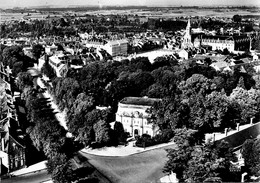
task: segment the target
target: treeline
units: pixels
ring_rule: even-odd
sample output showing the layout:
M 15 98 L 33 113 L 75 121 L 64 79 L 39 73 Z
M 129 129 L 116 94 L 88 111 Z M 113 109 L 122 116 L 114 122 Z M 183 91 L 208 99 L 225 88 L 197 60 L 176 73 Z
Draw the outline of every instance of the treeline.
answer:
M 15 78 L 19 72 L 22 72 L 27 71 L 27 68 L 33 66 L 33 65 L 36 61 L 36 60 L 30 57 L 26 56 L 23 52 L 22 47 L 18 46 L 10 46 L 0 45 L 0 62 L 2 62 L 4 66 L 9 66 L 10 69 L 12 69 L 12 74 Z
M 26 131 L 38 151 L 43 151 L 47 159 L 47 167 L 48 173 L 50 173 L 53 181 L 56 182 L 84 182 L 92 181 L 93 182 L 98 182 L 97 178 L 93 177 L 92 173 L 93 171 L 91 168 L 83 166 L 80 169 L 73 167 L 73 163 L 72 159 L 75 153 L 78 149 L 77 145 L 72 138 L 66 137 L 67 131 L 60 125 L 58 120 L 56 119 L 55 114 L 50 106 L 48 99 L 44 98 L 42 94 L 38 89 L 33 86 L 33 78 L 29 73 L 25 72 L 20 72 L 17 79 L 19 83 L 19 89 L 24 92 L 22 95 L 25 102 L 25 106 L 27 111 L 27 117 L 29 124 Z

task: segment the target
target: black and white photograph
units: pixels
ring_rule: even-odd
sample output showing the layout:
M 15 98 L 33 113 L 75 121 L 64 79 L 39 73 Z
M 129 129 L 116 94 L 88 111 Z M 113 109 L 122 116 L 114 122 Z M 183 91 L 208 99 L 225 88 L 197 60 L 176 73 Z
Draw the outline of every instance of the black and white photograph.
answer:
M 28 0 L 0 0 L 0 183 L 197 183 L 260 182 L 260 0 Z

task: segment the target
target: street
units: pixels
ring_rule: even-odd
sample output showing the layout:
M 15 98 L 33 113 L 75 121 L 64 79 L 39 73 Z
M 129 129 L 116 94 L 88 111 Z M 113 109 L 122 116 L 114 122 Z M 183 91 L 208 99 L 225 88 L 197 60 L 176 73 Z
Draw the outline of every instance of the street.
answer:
M 48 183 L 51 179 L 51 177 L 47 172 L 47 170 L 43 170 L 41 171 L 40 171 L 36 173 L 25 174 L 25 175 L 14 177 L 8 179 L 4 179 L 0 181 L 2 183 L 43 183 L 48 181 Z

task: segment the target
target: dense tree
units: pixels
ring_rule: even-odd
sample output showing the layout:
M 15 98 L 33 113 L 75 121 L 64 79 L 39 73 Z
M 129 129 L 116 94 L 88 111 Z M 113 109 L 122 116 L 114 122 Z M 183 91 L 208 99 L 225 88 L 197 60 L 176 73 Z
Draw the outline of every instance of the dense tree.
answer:
M 95 103 L 94 98 L 92 96 L 88 96 L 84 93 L 80 93 L 76 98 L 71 109 L 67 112 L 67 116 L 71 116 L 76 115 L 82 113 L 86 114 L 88 112 L 94 109 L 95 105 L 94 105 Z
M 202 129 L 203 127 L 205 131 L 209 130 L 210 132 L 210 129 L 214 131 L 221 131 L 225 129 L 223 128 L 230 128 L 228 127 L 234 128 L 235 126 L 233 118 L 238 112 L 233 107 L 225 94 L 217 92 L 212 92 L 211 94 L 206 97 L 204 106 L 206 110 L 203 116 L 200 117 L 205 120 L 204 124 L 200 124 Z
M 193 77 L 188 78 L 187 80 L 180 83 L 179 88 L 182 92 L 184 98 L 187 97 L 187 98 L 194 94 L 196 95 L 200 95 L 204 96 L 208 94 L 209 94 L 216 89 L 216 85 L 211 80 L 200 74 L 195 74 L 191 76 Z
M 253 78 L 255 82 L 255 87 L 253 88 L 257 89 L 260 89 L 260 75 L 254 75 Z
M 245 165 L 248 172 L 249 170 L 249 174 L 252 175 L 259 176 L 260 174 L 260 165 L 259 167 L 260 161 L 260 157 L 259 152 L 260 154 L 260 147 L 259 149 L 260 142 L 259 138 L 255 139 L 248 139 L 243 143 L 241 151 L 242 157 L 243 157 L 245 161 Z
M 24 65 L 22 61 L 18 61 L 20 62 L 15 62 L 13 66 L 12 73 L 14 76 L 17 76 L 17 74 L 24 71 L 25 70 Z
M 33 77 L 27 72 L 20 72 L 17 76 L 17 81 L 16 83 L 19 89 L 19 90 L 23 91 L 24 89 L 25 88 L 29 86 L 33 86 Z
M 66 108 L 70 109 L 71 108 L 73 104 L 75 99 L 80 92 L 80 86 L 78 82 L 74 79 L 70 78 L 58 78 L 54 80 L 53 89 L 52 89 L 57 103 L 58 103 L 61 110 L 63 110 Z
M 106 121 L 102 120 L 98 121 L 98 122 L 94 124 L 93 128 L 95 133 L 95 140 L 97 143 L 104 144 L 108 144 L 110 141 L 110 126 Z
M 231 160 L 234 160 L 235 157 L 233 153 L 231 153 L 231 149 L 226 142 L 221 142 L 217 147 L 213 144 L 208 144 L 202 145 L 199 139 L 203 138 L 196 136 L 198 135 L 196 131 L 183 128 L 184 129 L 176 129 L 175 132 L 176 133 L 174 139 L 178 147 L 177 149 L 167 149 L 167 156 L 169 159 L 165 165 L 164 170 L 165 173 L 169 173 L 176 172 L 177 177 L 180 181 L 191 182 L 203 182 L 209 178 L 218 177 L 224 181 L 229 181 L 230 175 L 229 169 Z
M 152 85 L 148 88 L 146 95 L 151 98 L 163 98 L 163 97 L 171 95 L 171 94 L 168 88 L 161 85 L 157 83 L 156 83 Z
M 47 166 L 48 173 L 50 173 L 53 181 L 57 183 L 63 182 L 64 183 L 70 183 L 72 179 L 72 172 L 73 172 L 71 163 L 68 158 L 65 154 L 57 154 L 48 159 Z
M 5 66 L 9 66 L 12 69 L 15 62 L 23 61 L 23 59 L 24 55 L 21 47 L 17 46 L 9 46 L 11 47 L 6 47 L 3 51 L 2 55 L 3 57 L 3 62 Z
M 129 70 L 133 72 L 139 69 L 143 71 L 150 71 L 152 67 L 151 63 L 150 62 L 147 57 L 139 57 L 131 59 L 131 61 L 129 63 Z
M 123 124 L 119 122 L 116 121 L 114 125 L 114 131 L 116 136 L 119 143 L 122 142 L 120 143 L 124 143 L 126 142 L 126 138 L 127 138 L 126 134 L 124 130 Z
M 138 72 L 131 73 L 128 78 L 133 84 L 133 90 L 132 96 L 141 96 L 141 95 L 146 93 L 146 91 L 144 90 L 148 89 L 149 86 L 154 83 L 154 79 L 150 73 L 148 72 L 136 71 Z
M 113 81 L 107 86 L 106 91 L 107 89 L 108 105 L 112 107 L 112 111 L 115 113 L 116 113 L 118 102 L 124 98 L 124 97 L 131 96 L 133 92 L 133 82 L 126 78 L 126 79 L 121 80 L 117 80 Z
M 48 62 L 45 62 L 42 67 L 41 70 L 41 72 L 47 76 L 48 78 L 53 79 L 56 77 L 56 73 L 54 69 L 52 68 Z
M 250 118 L 254 117 L 259 116 L 259 97 L 260 91 L 255 89 L 246 90 L 242 88 L 238 87 L 236 88 L 235 88 L 229 97 L 230 99 L 235 101 L 240 105 L 241 109 L 241 122 L 244 123 L 248 123 L 250 119 Z
M 237 23 L 241 22 L 241 18 L 242 19 L 240 15 L 237 14 L 233 16 L 233 21 Z
M 252 42 L 252 50 L 260 50 L 260 39 L 253 39 Z
M 103 105 L 106 101 L 106 91 L 105 89 L 108 85 L 115 77 L 114 69 L 113 68 L 109 63 L 105 63 L 101 62 L 101 63 L 94 62 L 89 64 L 82 69 L 79 74 L 79 83 L 81 84 L 82 88 L 85 92 L 86 93 L 92 95 L 95 99 L 95 100 L 99 105 Z
M 35 44 L 37 45 L 33 45 L 32 48 L 32 53 L 36 60 L 38 60 L 41 56 L 44 50 L 43 46 L 40 44 Z
M 167 149 L 167 157 L 169 158 L 164 167 L 163 171 L 166 173 L 171 174 L 172 172 L 176 173 L 178 179 L 181 181 L 183 180 L 184 171 L 186 170 L 188 166 L 188 162 L 191 158 L 191 154 L 193 150 L 193 147 L 196 143 L 196 131 L 184 128 L 182 129 L 176 129 L 175 132 L 174 140 L 178 147 L 175 149 Z
M 159 57 L 155 58 L 153 63 L 152 64 L 153 70 L 161 67 L 167 66 L 171 66 L 178 65 L 178 61 L 172 56 L 161 56 L 163 57 Z
M 160 84 L 164 87 L 170 88 L 171 87 L 176 85 L 177 83 L 177 77 L 176 77 L 174 72 L 171 68 L 167 67 L 161 67 L 157 69 L 152 71 L 151 74 L 154 78 L 156 82 Z
M 86 113 L 85 112 L 81 112 L 78 114 L 73 115 L 73 117 L 68 123 L 68 127 L 70 130 L 78 140 L 86 145 L 92 144 L 90 143 L 94 141 L 95 141 L 95 132 L 93 128 L 94 125 L 99 121 L 106 121 L 106 117 L 101 110 L 99 110 L 95 109 L 91 111 Z M 96 128 L 99 130 L 100 130 L 100 128 Z M 97 126 L 95 127 L 99 127 L 101 126 Z M 101 127 L 105 127 L 107 126 L 103 126 Z

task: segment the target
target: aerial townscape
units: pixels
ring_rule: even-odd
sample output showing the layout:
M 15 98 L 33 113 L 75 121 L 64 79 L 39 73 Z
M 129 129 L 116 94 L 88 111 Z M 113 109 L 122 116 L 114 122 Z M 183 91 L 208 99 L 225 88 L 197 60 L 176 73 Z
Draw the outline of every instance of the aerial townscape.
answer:
M 192 0 L 178 1 L 173 4 L 166 0 L 148 2 L 135 0 L 130 4 L 126 1 L 113 0 L 110 4 L 102 0 L 96 1 L 47 1 L 43 3 L 28 0 L 6 2 L 0 5 L 0 181 L 4 183 L 128 183 L 227 182 L 260 182 L 260 6 L 259 2 L 252 0 L 247 1 L 233 0 L 226 1 L 216 0 L 212 3 L 198 0 L 199 4 L 193 4 Z

